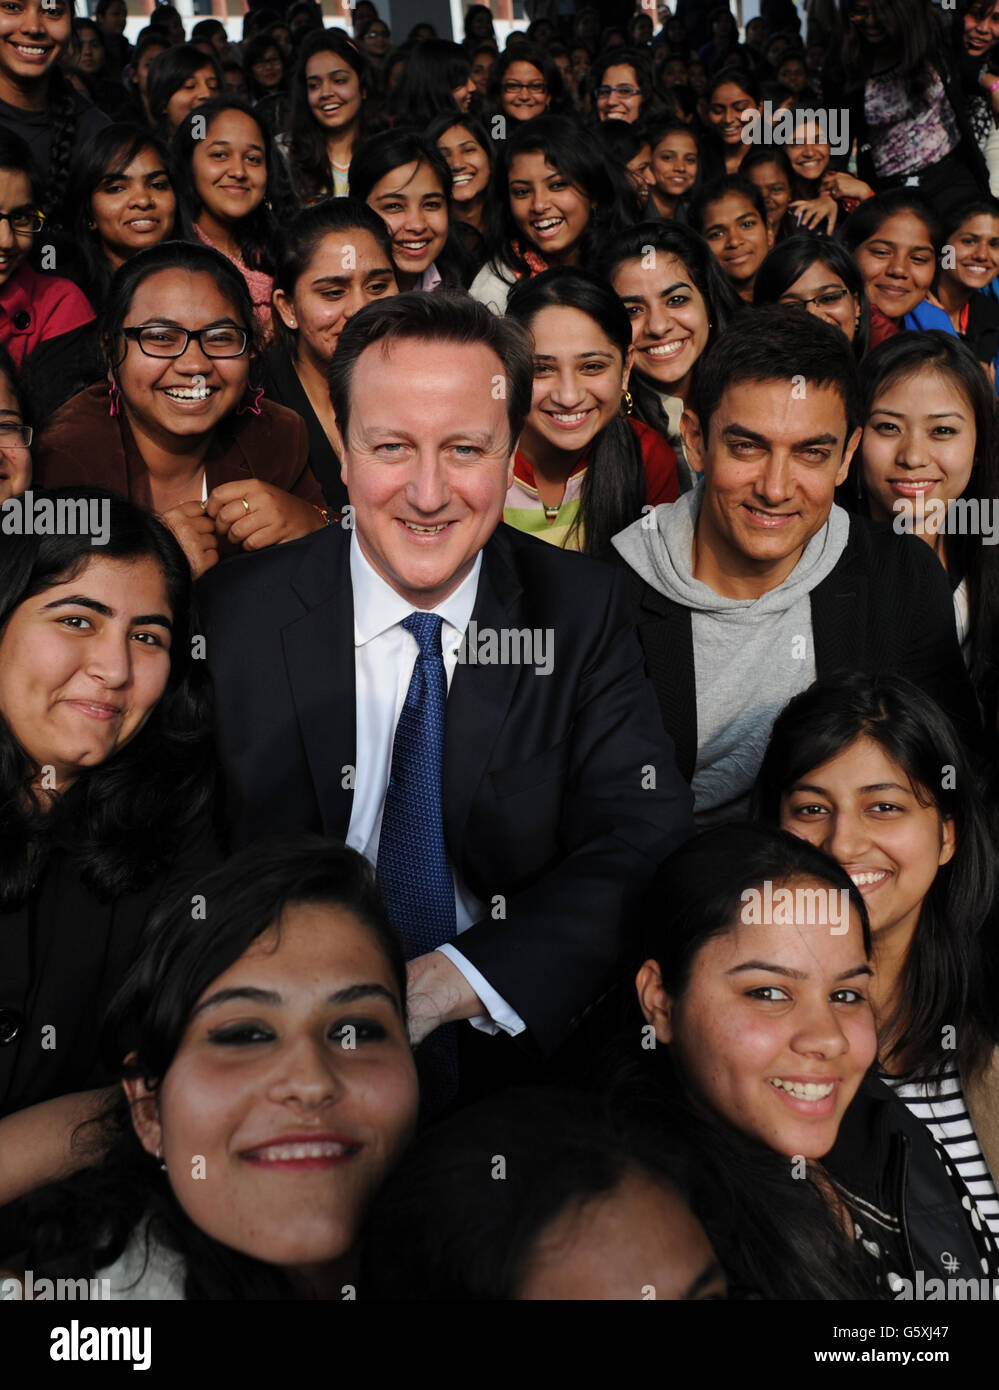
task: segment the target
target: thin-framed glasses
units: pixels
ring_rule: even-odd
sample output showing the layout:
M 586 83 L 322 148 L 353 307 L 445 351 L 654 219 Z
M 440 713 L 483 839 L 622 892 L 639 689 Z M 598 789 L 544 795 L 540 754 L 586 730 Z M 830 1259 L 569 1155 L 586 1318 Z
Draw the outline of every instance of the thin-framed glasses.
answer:
M 806 299 L 793 297 L 785 298 L 779 301 L 782 305 L 790 307 L 800 307 L 805 310 L 812 304 L 816 304 L 820 309 L 832 308 L 841 303 L 851 292 L 845 288 L 827 290 L 816 296 Z
M 599 99 L 606 99 L 613 95 L 625 98 L 630 98 L 641 94 L 641 89 L 629 84 L 621 84 L 614 86 L 600 86 L 595 89 L 595 96 Z
M 16 447 L 30 447 L 33 436 L 33 428 L 22 424 L 15 424 L 11 422 L 0 422 L 0 449 Z
M 243 355 L 248 345 L 248 333 L 243 329 L 227 325 L 196 330 L 189 330 L 173 325 L 152 324 L 122 328 L 125 339 L 137 342 L 144 355 L 160 358 L 179 358 L 185 353 L 191 339 L 195 339 L 207 357 L 214 358 L 234 358 Z
M 14 234 L 35 235 L 41 230 L 45 220 L 44 214 L 36 209 L 22 207 L 15 209 L 9 213 L 0 212 L 0 223 L 5 221 L 9 223 Z
M 541 95 L 545 93 L 548 87 L 544 80 L 535 80 L 524 82 L 510 80 L 502 82 L 502 93 L 509 96 L 518 95 L 525 90 L 533 95 Z

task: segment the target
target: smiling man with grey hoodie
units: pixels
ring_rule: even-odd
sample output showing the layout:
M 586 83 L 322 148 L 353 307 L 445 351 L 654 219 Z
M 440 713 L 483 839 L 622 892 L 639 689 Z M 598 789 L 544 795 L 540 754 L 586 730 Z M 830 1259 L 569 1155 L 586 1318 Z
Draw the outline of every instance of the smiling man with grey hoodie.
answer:
M 833 501 L 860 441 L 859 398 L 852 351 L 842 331 L 798 309 L 768 305 L 739 315 L 701 361 L 682 429 L 687 456 L 703 475 L 701 483 L 674 503 L 662 505 L 615 537 L 613 545 L 630 568 L 636 621 L 666 727 L 674 740 L 680 769 L 691 780 L 698 823 L 705 825 L 744 814 L 774 718 L 786 702 L 817 678 L 845 671 L 905 674 L 933 695 L 973 740 L 978 730 L 977 706 L 958 649 L 951 596 L 944 570 L 928 546 L 914 536 L 901 536 L 845 511 Z

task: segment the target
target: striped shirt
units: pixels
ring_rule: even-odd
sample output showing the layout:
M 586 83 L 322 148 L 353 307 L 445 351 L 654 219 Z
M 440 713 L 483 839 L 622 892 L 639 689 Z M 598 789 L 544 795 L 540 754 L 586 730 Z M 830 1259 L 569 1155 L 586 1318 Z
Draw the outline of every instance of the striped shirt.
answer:
M 942 1146 L 973 1201 L 981 1218 L 993 1235 L 999 1236 L 999 1195 L 979 1144 L 963 1093 L 957 1067 L 951 1067 L 929 1081 L 905 1081 L 886 1075 L 881 1078 L 906 1105 L 915 1117 L 925 1123 L 933 1136 Z

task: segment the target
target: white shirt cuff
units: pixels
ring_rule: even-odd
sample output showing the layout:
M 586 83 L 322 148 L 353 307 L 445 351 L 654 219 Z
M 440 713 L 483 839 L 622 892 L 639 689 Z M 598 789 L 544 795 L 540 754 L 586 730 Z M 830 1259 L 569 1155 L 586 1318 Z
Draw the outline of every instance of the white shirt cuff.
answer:
M 451 943 L 435 948 L 446 956 L 464 977 L 483 1003 L 488 1013 L 468 1019 L 471 1025 L 488 1034 L 495 1035 L 501 1030 L 513 1037 L 526 1030 L 526 1023 L 489 984 L 478 970 Z

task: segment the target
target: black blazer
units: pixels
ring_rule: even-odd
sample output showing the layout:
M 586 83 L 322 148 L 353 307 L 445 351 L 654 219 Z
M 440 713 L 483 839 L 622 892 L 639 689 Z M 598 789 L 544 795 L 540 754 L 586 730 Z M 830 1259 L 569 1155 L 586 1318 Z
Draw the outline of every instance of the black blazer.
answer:
M 340 462 L 321 423 L 314 410 L 296 372 L 287 348 L 279 343 L 261 358 L 255 369 L 254 376 L 256 384 L 264 388 L 265 398 L 292 410 L 301 417 L 307 428 L 309 451 L 309 465 L 321 488 L 328 507 L 335 512 L 341 512 L 348 502 L 347 490 L 340 477 Z
M 954 720 L 971 745 L 981 738 L 977 704 L 957 642 L 953 604 L 946 573 L 926 543 L 852 514 L 848 542 L 835 568 L 810 594 L 817 679 L 854 671 L 905 676 L 932 695 Z M 650 676 L 658 698 L 664 724 L 674 741 L 678 766 L 686 779 L 693 778 L 697 752 L 697 715 L 691 611 L 658 593 L 629 568 L 632 602 Z
M 662 729 L 628 613 L 622 574 L 583 556 L 569 554 L 501 525 L 485 547 L 473 618 L 481 628 L 552 630 L 554 669 L 547 677 L 531 666 L 458 664 L 447 701 L 443 785 L 445 837 L 456 874 L 487 906 L 487 914 L 460 935 L 460 950 L 524 1019 L 532 1039 L 546 1056 L 559 1046 L 582 1011 L 593 1002 L 615 968 L 630 910 L 661 858 L 691 833 L 691 798 Z M 207 574 L 199 585 L 209 661 L 217 693 L 219 747 L 230 790 L 229 820 L 236 846 L 284 829 L 318 830 L 342 840 L 349 827 L 355 754 L 355 677 L 348 531 L 333 526 L 304 539 L 234 561 Z M 491 915 L 498 894 L 505 899 L 505 918 Z

